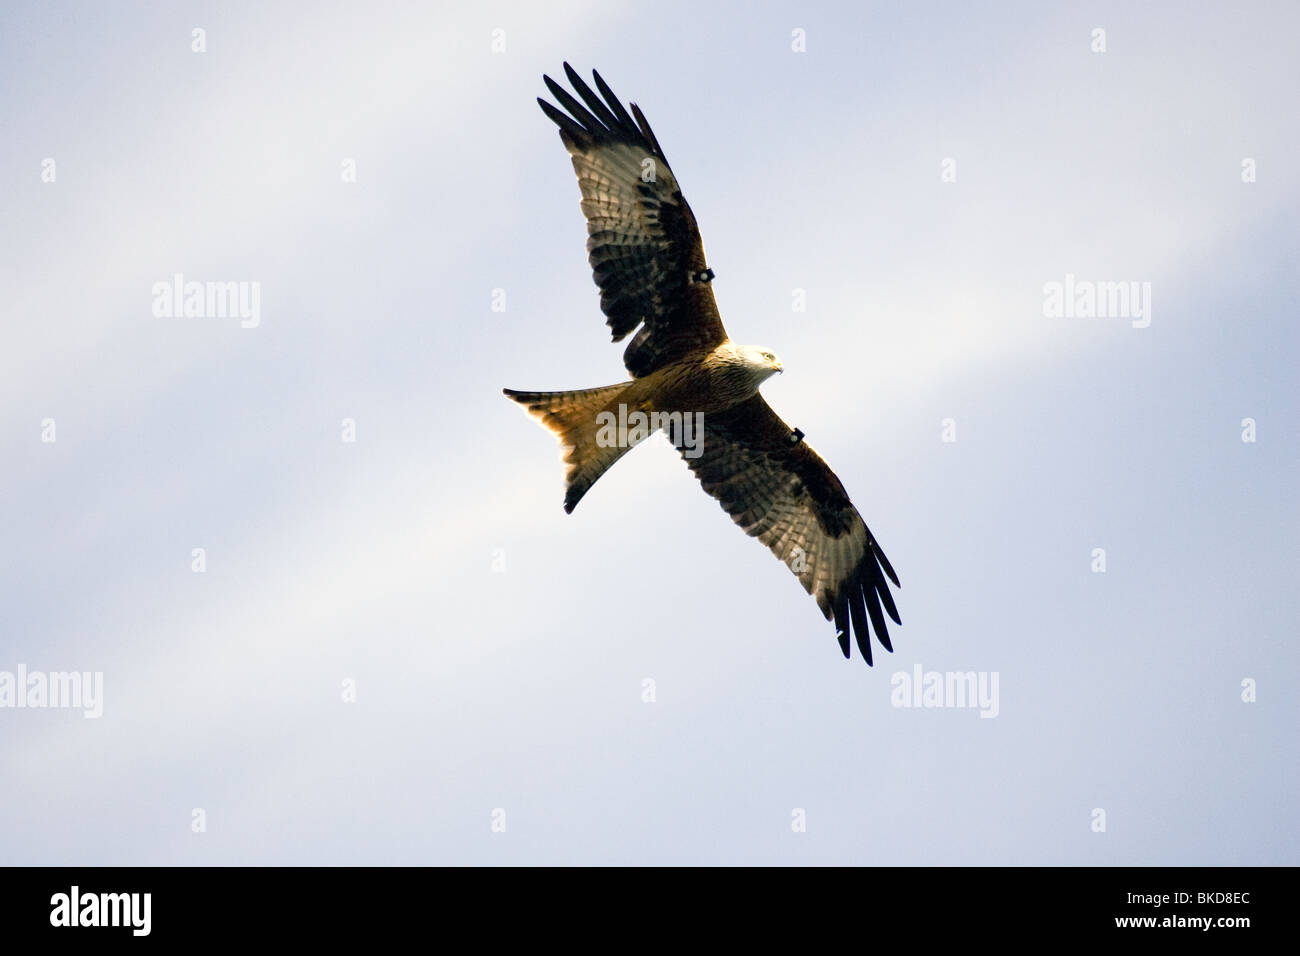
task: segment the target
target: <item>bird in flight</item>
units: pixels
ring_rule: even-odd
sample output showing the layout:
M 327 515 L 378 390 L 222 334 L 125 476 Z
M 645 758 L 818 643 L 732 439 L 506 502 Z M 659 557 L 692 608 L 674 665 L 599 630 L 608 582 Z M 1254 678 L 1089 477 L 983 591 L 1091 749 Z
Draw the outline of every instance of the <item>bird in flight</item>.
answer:
M 828 621 L 833 620 L 843 655 L 849 658 L 851 634 L 868 666 L 872 663 L 871 630 L 885 649 L 892 651 L 884 615 L 902 624 L 886 578 L 899 587 L 898 577 L 835 474 L 805 440 L 803 432 L 786 424 L 758 393 L 761 383 L 784 368 L 770 350 L 733 343 L 722 324 L 698 226 L 653 131 L 635 102 L 628 111 L 598 73 L 593 74 L 599 97 L 566 62 L 563 70 L 581 102 L 547 75 L 543 81 L 564 111 L 539 97 L 540 108 L 556 124 L 577 175 L 588 233 L 587 252 L 614 342 L 635 332 L 622 357 L 632 380 L 609 386 L 571 391 L 503 391 L 560 438 L 566 465 L 565 511 L 570 513 L 597 479 L 632 447 L 658 431 L 667 434 L 703 487 L 748 535 L 756 537 L 792 570 Z

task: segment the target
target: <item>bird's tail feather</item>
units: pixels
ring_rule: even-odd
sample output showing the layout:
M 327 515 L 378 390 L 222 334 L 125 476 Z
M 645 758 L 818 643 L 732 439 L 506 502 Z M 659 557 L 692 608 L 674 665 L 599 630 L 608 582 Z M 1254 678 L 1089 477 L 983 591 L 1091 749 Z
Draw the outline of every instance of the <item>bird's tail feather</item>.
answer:
M 566 492 L 563 507 L 570 514 L 578 502 L 597 479 L 645 435 L 609 427 L 610 422 L 625 421 L 629 408 L 620 411 L 620 404 L 627 406 L 626 393 L 636 382 L 625 382 L 617 385 L 570 391 L 534 392 L 503 389 L 505 395 L 521 405 L 557 436 L 563 447 L 563 459 L 566 464 Z M 601 414 L 608 412 L 612 419 Z

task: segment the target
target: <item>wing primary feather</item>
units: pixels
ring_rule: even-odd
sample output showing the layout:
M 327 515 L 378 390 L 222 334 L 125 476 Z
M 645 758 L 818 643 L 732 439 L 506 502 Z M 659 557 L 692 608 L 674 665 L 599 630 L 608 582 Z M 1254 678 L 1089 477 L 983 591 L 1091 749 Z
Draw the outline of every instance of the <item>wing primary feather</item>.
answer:
M 590 133 L 584 129 L 571 118 L 559 110 L 547 101 L 539 97 L 537 101 L 545 114 L 560 127 L 561 131 L 569 135 L 580 148 L 587 149 L 594 141 Z
M 849 599 L 853 627 L 858 647 L 868 667 L 872 665 L 872 657 L 870 641 L 870 632 L 867 626 L 867 616 L 865 612 L 863 589 L 858 581 L 854 580 L 851 584 Z
M 850 656 L 850 624 L 847 598 L 841 595 L 837 595 L 833 605 L 833 610 L 835 625 L 837 629 L 837 636 L 843 655 L 847 660 Z
M 877 636 L 881 644 L 887 652 L 893 653 L 892 643 L 887 632 L 882 630 Z
M 884 608 L 894 623 L 901 626 L 901 620 L 893 598 L 883 577 L 877 569 L 873 586 L 879 595 Z
M 548 77 L 544 76 L 547 86 L 563 108 L 567 110 L 594 138 L 604 138 L 608 133 L 604 125 L 566 90 Z
M 865 599 L 866 609 L 878 639 L 883 647 L 892 652 L 892 648 L 877 594 L 874 588 L 862 587 L 862 593 Z
M 612 90 L 597 71 L 593 71 L 593 76 L 598 89 L 609 105 L 614 114 L 618 117 L 620 126 L 625 126 L 629 131 L 636 129 L 636 124 Z
M 661 158 L 665 158 L 663 152 L 652 130 L 640 109 L 634 102 L 631 109 L 636 118 L 637 122 L 642 134 L 653 149 L 653 152 Z
M 881 566 L 886 574 L 896 587 L 901 587 L 899 580 L 893 568 L 869 529 L 867 529 L 870 545 L 872 551 L 878 559 Z
M 591 89 L 574 69 L 566 62 L 564 67 L 567 78 L 586 104 L 605 126 L 612 130 L 619 126 L 618 119 Z

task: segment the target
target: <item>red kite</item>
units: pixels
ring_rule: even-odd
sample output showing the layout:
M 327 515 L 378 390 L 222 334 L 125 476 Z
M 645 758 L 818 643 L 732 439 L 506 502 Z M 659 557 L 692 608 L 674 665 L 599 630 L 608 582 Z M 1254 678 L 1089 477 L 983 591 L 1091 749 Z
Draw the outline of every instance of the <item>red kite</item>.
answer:
M 865 661 L 872 664 L 870 630 L 886 650 L 892 650 L 882 610 L 901 624 L 886 578 L 899 587 L 898 577 L 835 474 L 796 429 L 783 422 L 759 393 L 760 384 L 783 368 L 772 352 L 731 342 L 721 321 L 697 223 L 656 138 L 640 109 L 631 103 L 631 115 L 597 72 L 594 77 L 599 97 L 566 62 L 565 73 L 582 103 L 548 76 L 544 83 L 567 113 L 539 97 L 540 108 L 557 126 L 578 178 L 588 230 L 587 252 L 614 342 L 634 334 L 623 355 L 632 380 L 601 388 L 556 392 L 504 391 L 560 438 L 567 466 L 564 510 L 570 513 L 594 482 L 635 444 L 657 431 L 666 431 L 704 488 L 746 533 L 757 538 L 793 571 L 829 621 L 833 619 L 844 656 L 849 657 L 851 632 Z

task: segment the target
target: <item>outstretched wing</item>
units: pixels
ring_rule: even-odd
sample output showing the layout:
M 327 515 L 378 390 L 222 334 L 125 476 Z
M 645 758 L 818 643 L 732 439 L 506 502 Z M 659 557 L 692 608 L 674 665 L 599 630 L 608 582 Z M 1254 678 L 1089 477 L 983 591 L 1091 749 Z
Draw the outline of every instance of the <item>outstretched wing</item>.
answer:
M 636 378 L 696 351 L 711 349 L 727 339 L 710 285 L 712 273 L 708 268 L 697 224 L 656 139 L 639 108 L 633 103 L 631 116 L 598 73 L 593 73 L 602 101 L 566 62 L 565 75 L 586 106 L 546 75 L 545 83 L 568 115 L 540 97 L 537 102 L 560 129 L 560 135 L 570 155 L 582 191 L 581 207 L 587 220 L 589 260 L 601 293 L 601 306 L 616 342 L 641 326 L 624 353 L 624 364 Z
M 739 526 L 768 546 L 796 575 L 807 592 L 813 595 L 826 618 L 834 621 L 844 657 L 850 657 L 850 631 L 867 663 L 872 664 L 868 620 L 883 648 L 892 651 L 882 608 L 896 624 L 902 624 L 885 577 L 899 587 L 897 576 L 841 484 L 824 460 L 804 442 L 802 433 L 783 422 L 759 394 L 727 411 L 704 416 L 704 432 L 699 457 L 682 456 L 708 493 L 716 498 Z

